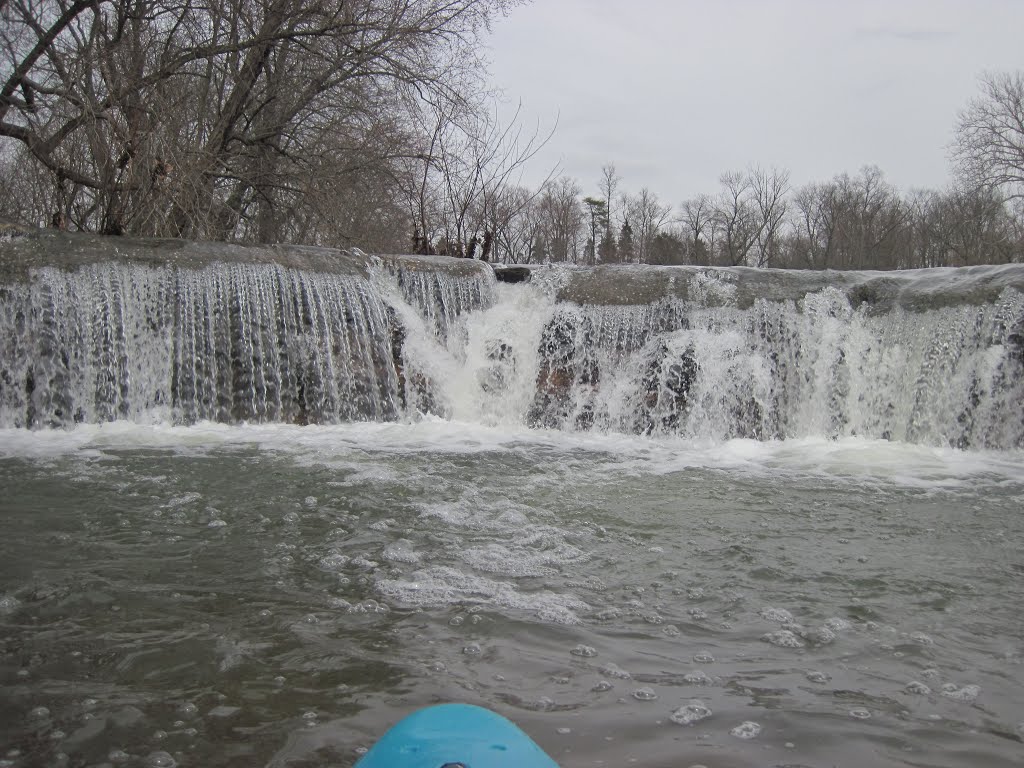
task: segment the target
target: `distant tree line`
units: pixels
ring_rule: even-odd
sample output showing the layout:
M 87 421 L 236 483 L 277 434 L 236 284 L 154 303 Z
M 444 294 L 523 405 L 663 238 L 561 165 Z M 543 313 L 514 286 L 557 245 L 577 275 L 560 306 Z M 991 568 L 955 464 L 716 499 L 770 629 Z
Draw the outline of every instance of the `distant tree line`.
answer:
M 819 269 L 897 269 L 1024 261 L 1024 73 L 998 73 L 981 77 L 981 93 L 959 113 L 951 156 L 953 181 L 947 189 L 899 192 L 876 166 L 866 166 L 853 176 L 843 173 L 825 181 L 792 188 L 788 171 L 755 167 L 722 175 L 718 192 L 693 196 L 674 209 L 646 187 L 635 194 L 618 192 L 621 180 L 612 164 L 602 167 L 594 196 L 586 196 L 578 180 L 563 176 L 550 181 L 533 193 L 509 189 L 506 193 L 530 201 L 507 220 L 499 233 L 501 259 L 515 263 L 538 262 L 680 264 Z
M 794 189 L 785 169 L 754 167 L 721 176 L 719 189 L 672 207 L 647 188 L 627 193 L 613 164 L 603 167 L 592 196 L 574 179 L 561 175 L 531 189 L 517 183 L 522 169 L 549 137 L 497 112 L 479 52 L 490 23 L 520 0 L 5 0 L 0 3 L 0 215 L 31 223 L 92 232 L 247 242 L 280 242 L 362 248 L 367 251 L 438 253 L 516 263 L 538 262 L 744 265 L 764 267 L 880 269 L 1020 261 L 1024 258 L 1024 73 L 984 75 L 980 94 L 960 112 L 952 156 L 954 181 L 948 189 L 899 192 L 875 166 Z
M 819 269 L 891 269 L 1024 261 L 1024 205 L 991 188 L 954 186 L 944 191 L 917 190 L 901 195 L 877 167 L 868 166 L 855 175 L 841 174 L 828 181 L 791 188 L 787 171 L 758 169 L 722 174 L 719 192 L 689 198 L 675 211 L 645 187 L 637 194 L 624 193 L 613 200 L 614 220 L 608 198 L 583 196 L 579 182 L 563 176 L 546 185 L 500 234 L 501 258 L 515 264 L 566 261 L 582 264 L 614 263 L 711 265 Z M 615 168 L 606 165 L 603 180 Z

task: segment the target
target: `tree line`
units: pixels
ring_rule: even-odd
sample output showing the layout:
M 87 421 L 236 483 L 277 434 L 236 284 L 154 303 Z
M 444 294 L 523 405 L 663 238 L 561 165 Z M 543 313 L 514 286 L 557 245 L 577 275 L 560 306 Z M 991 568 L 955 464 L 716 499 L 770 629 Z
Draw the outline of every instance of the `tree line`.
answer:
M 517 183 L 524 167 L 551 136 L 499 115 L 480 53 L 490 24 L 519 0 L 5 0 L 0 5 L 0 215 L 29 223 L 92 232 L 244 242 L 283 242 L 391 252 L 439 253 L 515 263 L 539 262 L 738 265 L 809 268 L 897 268 L 1018 261 L 1024 257 L 1024 73 L 985 75 L 979 94 L 959 114 L 953 151 L 953 182 L 947 190 L 899 192 L 875 166 L 795 189 L 786 170 L 754 167 L 721 175 L 719 189 L 670 206 L 647 188 L 627 193 L 613 164 L 607 164 L 589 195 L 578 180 L 562 175 L 531 189 Z
M 680 264 L 818 269 L 895 269 L 1024 261 L 1024 206 L 993 189 L 952 186 L 944 191 L 918 190 L 902 195 L 876 166 L 867 166 L 854 176 L 844 173 L 828 181 L 792 188 L 786 170 L 753 168 L 721 175 L 719 191 L 687 199 L 675 210 L 647 188 L 615 196 L 584 196 L 579 182 L 564 176 L 541 188 L 530 205 L 521 209 L 502 231 L 502 257 L 512 263 L 567 262 L 592 265 L 601 263 Z M 614 190 L 619 178 L 613 165 L 604 166 L 599 187 Z
M 1024 73 L 988 73 L 980 79 L 980 94 L 959 112 L 950 154 L 952 183 L 943 190 L 915 189 L 902 194 L 877 166 L 866 166 L 853 176 L 845 172 L 825 181 L 793 187 L 787 170 L 756 167 L 722 174 L 717 192 L 697 195 L 672 208 L 646 187 L 636 193 L 620 192 L 621 179 L 613 163 L 602 167 L 593 196 L 587 195 L 578 181 L 562 175 L 534 191 L 506 190 L 506 194 L 530 203 L 508 208 L 515 213 L 502 221 L 500 258 L 514 263 L 569 262 L 592 265 L 601 263 L 682 264 L 817 269 L 896 269 L 1024 262 Z

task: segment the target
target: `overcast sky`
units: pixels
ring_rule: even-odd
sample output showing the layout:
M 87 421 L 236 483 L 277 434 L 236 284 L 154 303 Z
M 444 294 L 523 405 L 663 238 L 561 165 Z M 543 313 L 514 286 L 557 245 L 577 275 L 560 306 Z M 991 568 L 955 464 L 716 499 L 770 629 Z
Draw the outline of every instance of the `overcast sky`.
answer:
M 622 178 L 622 190 L 635 192 L 645 185 L 673 206 L 700 192 L 717 192 L 720 173 L 754 164 L 790 169 L 794 186 L 875 164 L 901 189 L 944 186 L 949 180 L 947 153 L 958 109 L 977 93 L 977 76 L 984 70 L 1024 70 L 1024 0 L 533 0 L 494 24 L 490 54 L 492 79 L 509 103 L 522 102 L 524 116 L 549 128 L 558 119 L 555 135 L 527 172 L 524 183 L 536 183 L 553 164 L 580 181 L 586 194 L 595 194 L 602 164 L 613 162 Z

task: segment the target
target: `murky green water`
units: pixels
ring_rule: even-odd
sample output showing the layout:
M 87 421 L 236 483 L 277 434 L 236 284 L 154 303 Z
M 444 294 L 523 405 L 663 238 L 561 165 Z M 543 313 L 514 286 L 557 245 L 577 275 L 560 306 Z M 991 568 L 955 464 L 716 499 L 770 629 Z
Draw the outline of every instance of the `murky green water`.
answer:
M 1015 766 L 1024 762 L 1024 457 L 1016 453 L 971 454 L 871 441 L 694 444 L 672 441 L 505 431 L 448 423 L 307 428 L 153 428 L 112 424 L 65 433 L 0 432 L 0 766 L 347 766 L 400 716 L 427 703 L 456 700 L 486 705 L 515 720 L 565 767 L 606 766 Z M 673 723 L 705 711 L 711 715 L 691 725 Z

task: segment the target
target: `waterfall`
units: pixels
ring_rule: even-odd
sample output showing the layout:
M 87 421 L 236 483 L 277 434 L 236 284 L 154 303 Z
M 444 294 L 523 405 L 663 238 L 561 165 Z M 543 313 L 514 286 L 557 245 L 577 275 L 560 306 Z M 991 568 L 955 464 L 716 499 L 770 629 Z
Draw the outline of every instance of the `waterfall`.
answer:
M 63 266 L 15 241 L 0 244 L 0 427 L 44 428 L 116 420 L 322 423 L 417 418 L 422 414 L 490 424 L 578 431 L 595 430 L 705 440 L 859 436 L 965 448 L 1024 448 L 1024 266 L 954 269 L 901 273 L 813 273 L 701 268 L 534 269 L 532 281 L 514 285 L 498 283 L 487 265 L 434 257 L 343 257 L 323 249 L 263 252 L 191 250 L 178 260 L 132 251 L 101 259 L 103 245 L 91 239 Z
M 197 269 L 103 261 L 69 271 L 47 266 L 31 270 L 27 279 L 0 287 L 0 425 L 7 427 L 55 427 L 119 419 L 192 423 L 196 421 L 326 423 L 354 420 L 394 420 L 406 408 L 401 360 L 402 325 L 373 282 L 360 274 L 317 273 L 270 264 L 216 263 Z M 437 330 L 452 326 L 454 315 L 487 298 L 480 289 L 462 296 L 450 283 L 457 282 L 440 272 L 428 274 L 418 284 L 442 297 L 455 292 L 461 297 L 429 312 Z
M 614 271 L 602 289 L 621 301 L 623 285 L 636 292 L 639 284 L 660 277 L 660 295 L 652 296 L 650 283 L 640 291 L 647 303 L 593 303 L 595 294 L 592 271 L 550 269 L 525 286 L 499 286 L 495 303 L 458 319 L 465 327 L 458 353 L 436 347 L 432 359 L 447 359 L 443 376 L 434 371 L 436 413 L 468 420 L 575 431 L 596 430 L 708 440 L 855 436 L 967 448 L 1024 447 L 1024 269 L 1014 267 L 973 270 L 933 270 L 928 273 L 833 275 L 832 286 L 819 274 L 687 269 Z

